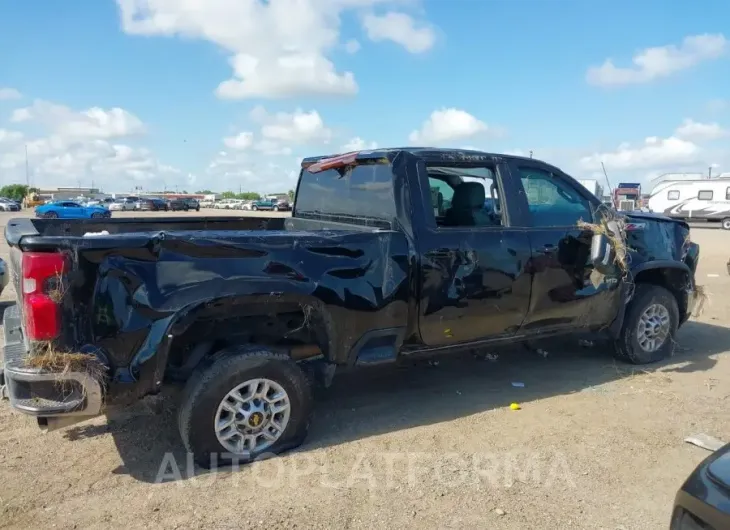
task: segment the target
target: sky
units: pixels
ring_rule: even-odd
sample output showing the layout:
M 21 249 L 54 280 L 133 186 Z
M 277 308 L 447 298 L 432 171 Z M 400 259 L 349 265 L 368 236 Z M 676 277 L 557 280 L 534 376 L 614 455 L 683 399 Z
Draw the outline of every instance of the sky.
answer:
M 603 178 L 602 162 L 612 182 L 641 182 L 649 188 L 652 180 L 667 173 L 718 174 L 730 171 L 730 2 L 719 0 L 701 2 L 642 0 L 266 0 L 0 0 L 0 185 L 29 182 L 38 187 L 95 186 L 106 192 L 181 190 L 283 192 L 295 187 L 302 157 L 381 147 L 409 145 L 470 148 L 499 153 L 532 155 L 562 168 L 576 179 Z

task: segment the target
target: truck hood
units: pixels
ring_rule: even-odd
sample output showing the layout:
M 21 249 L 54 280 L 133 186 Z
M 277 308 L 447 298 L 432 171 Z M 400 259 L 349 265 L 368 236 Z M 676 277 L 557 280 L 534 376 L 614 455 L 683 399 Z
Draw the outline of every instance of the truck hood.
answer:
M 643 212 L 632 212 L 625 214 L 629 222 L 638 222 L 636 223 L 651 221 L 676 223 L 688 229 L 689 229 L 689 225 L 684 220 L 671 218 L 662 214 Z

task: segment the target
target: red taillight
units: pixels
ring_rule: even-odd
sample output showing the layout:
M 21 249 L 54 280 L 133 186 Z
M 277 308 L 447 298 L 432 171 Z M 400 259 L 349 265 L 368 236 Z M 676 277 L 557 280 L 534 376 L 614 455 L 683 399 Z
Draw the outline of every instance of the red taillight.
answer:
M 353 164 L 357 159 L 359 152 L 352 152 L 330 158 L 322 159 L 306 168 L 311 173 L 316 173 L 330 169 L 342 167 Z
M 22 256 L 22 263 L 21 268 L 22 278 L 21 289 L 22 287 L 23 314 L 26 335 L 29 340 L 50 340 L 57 337 L 60 333 L 61 327 L 60 310 L 59 306 L 61 295 L 60 291 L 63 287 L 62 278 L 66 271 L 66 259 L 63 254 L 56 252 L 24 252 Z

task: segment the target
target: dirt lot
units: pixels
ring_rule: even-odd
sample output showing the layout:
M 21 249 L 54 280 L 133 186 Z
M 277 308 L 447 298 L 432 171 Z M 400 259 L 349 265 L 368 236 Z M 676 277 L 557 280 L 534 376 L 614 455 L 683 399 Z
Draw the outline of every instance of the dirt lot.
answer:
M 729 441 L 730 337 L 730 281 L 725 264 L 730 254 L 730 232 L 698 228 L 691 235 L 703 248 L 697 277 L 712 296 L 703 316 L 690 322 L 679 332 L 679 350 L 671 361 L 642 370 L 614 363 L 608 353 L 574 344 L 546 343 L 547 357 L 524 349 L 495 352 L 497 359 L 449 358 L 436 363 L 422 362 L 409 369 L 393 368 L 337 379 L 334 388 L 320 400 L 309 440 L 299 451 L 232 472 L 205 474 L 188 466 L 176 431 L 174 394 L 139 406 L 123 415 L 95 419 L 58 432 L 41 434 L 32 419 L 11 411 L 6 402 L 0 405 L 0 527 L 5 528 L 393 528 L 517 528 L 667 529 L 674 494 L 689 471 L 709 453 L 682 442 L 687 435 L 703 432 Z M 520 402 L 522 410 L 510 411 L 510 402 Z M 11 214 L 0 214 L 3 228 Z M 0 256 L 8 258 L 3 238 Z M 1 300 L 15 298 L 10 288 Z

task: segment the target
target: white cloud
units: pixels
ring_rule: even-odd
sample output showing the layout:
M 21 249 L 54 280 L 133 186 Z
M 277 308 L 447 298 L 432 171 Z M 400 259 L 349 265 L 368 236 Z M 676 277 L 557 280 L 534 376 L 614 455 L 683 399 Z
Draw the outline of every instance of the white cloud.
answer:
M 364 16 L 362 22 L 368 36 L 372 41 L 377 42 L 389 40 L 401 45 L 411 53 L 422 53 L 433 47 L 436 37 L 433 28 L 429 25 L 423 23 L 417 24 L 412 17 L 404 13 L 396 12 L 389 12 L 381 16 L 370 14 Z
M 4 181 L 25 182 L 26 147 L 32 184 L 43 187 L 74 186 L 88 186 L 92 183 L 108 192 L 127 191 L 137 184 L 149 189 L 161 186 L 160 182 L 169 179 L 168 185 L 185 177 L 176 169 L 160 163 L 147 148 L 118 142 L 125 137 L 128 141 L 145 131 L 145 126 L 139 118 L 124 109 L 118 108 L 105 109 L 94 107 L 79 111 L 55 103 L 37 100 L 30 106 L 16 109 L 10 119 L 26 132 L 1 130 L 0 135 L 0 165 Z
M 295 187 L 299 172 L 299 165 L 292 159 L 279 159 L 275 162 L 241 152 L 220 151 L 213 159 L 206 170 L 206 174 L 218 183 L 217 188 L 222 189 L 249 191 L 261 193 L 274 193 L 285 192 Z
M 84 138 L 118 138 L 145 133 L 145 127 L 139 118 L 125 110 L 117 107 L 107 110 L 97 107 L 93 107 L 83 111 L 77 112 L 65 106 L 37 99 L 31 106 L 17 109 L 12 114 L 11 121 L 18 123 L 33 121 L 38 122 L 50 129 L 55 133 L 65 137 Z
M 292 113 L 279 112 L 271 115 L 261 106 L 254 108 L 251 112 L 251 118 L 261 124 L 261 136 L 265 139 L 275 142 L 281 142 L 298 145 L 322 143 L 328 143 L 333 135 L 332 130 L 325 126 L 324 121 L 316 110 L 304 111 L 298 108 Z
M 0 100 L 11 100 L 18 99 L 22 98 L 22 94 L 17 90 L 12 88 L 6 87 L 0 87 Z
M 690 119 L 685 119 L 683 123 L 676 129 L 675 134 L 679 138 L 696 141 L 709 141 L 718 139 L 727 135 L 728 131 L 724 129 L 717 123 L 700 123 Z
M 420 129 L 411 132 L 408 139 L 415 144 L 439 144 L 450 141 L 472 137 L 490 130 L 489 126 L 464 110 L 453 108 L 444 108 L 433 111 L 429 118 L 422 125 Z
M 305 95 L 353 95 L 359 91 L 353 72 L 339 71 L 327 56 L 339 47 L 341 18 L 343 11 L 370 7 L 385 0 L 280 0 L 265 2 L 257 0 L 188 0 L 181 2 L 166 0 L 118 0 L 123 31 L 131 35 L 174 37 L 178 36 L 209 41 L 229 53 L 233 76 L 218 85 L 216 92 L 219 97 L 228 99 L 259 98 L 281 98 Z
M 308 111 L 297 109 L 290 113 L 284 112 L 269 113 L 263 106 L 256 106 L 250 112 L 250 120 L 259 127 L 255 132 L 244 132 L 223 139 L 226 150 L 219 152 L 210 163 L 207 170 L 208 175 L 221 181 L 220 186 L 235 189 L 242 187 L 244 191 L 275 192 L 292 188 L 295 184 L 300 166 L 294 163 L 283 166 L 280 162 L 291 158 L 296 148 L 303 147 L 310 149 L 330 143 L 334 137 L 334 132 L 327 126 L 319 113 L 315 110 Z M 276 157 L 276 164 L 267 157 Z
M 355 39 L 349 39 L 345 45 L 345 50 L 350 54 L 354 54 L 358 52 L 361 48 L 360 42 Z
M 643 144 L 636 146 L 626 143 L 621 143 L 615 151 L 591 154 L 580 159 L 580 167 L 586 170 L 600 170 L 602 161 L 607 169 L 620 171 L 637 170 L 654 170 L 660 168 L 685 167 L 696 163 L 700 160 L 701 149 L 698 145 L 690 141 L 674 136 L 667 138 L 649 137 L 644 140 Z
M 0 128 L 0 144 L 7 144 L 14 143 L 18 142 L 23 139 L 24 135 L 20 132 Z
M 272 156 L 283 155 L 287 156 L 292 154 L 293 151 L 291 147 L 283 146 L 276 142 L 268 139 L 264 139 L 255 143 L 253 147 L 257 151 L 265 155 Z
M 359 137 L 353 137 L 345 144 L 342 147 L 343 152 L 359 151 L 376 149 L 379 145 L 375 142 L 367 142 L 363 139 Z
M 648 48 L 639 52 L 632 58 L 633 66 L 629 67 L 617 67 L 611 58 L 607 59 L 600 67 L 590 67 L 586 75 L 587 83 L 602 86 L 617 86 L 646 83 L 662 78 L 667 77 L 680 71 L 688 69 L 702 62 L 719 58 L 727 49 L 727 39 L 721 34 L 703 34 L 685 37 L 680 46 L 670 45 Z
M 234 149 L 241 149 L 241 150 L 250 148 L 253 144 L 254 140 L 254 134 L 251 132 L 242 132 L 237 135 L 232 137 L 228 137 L 224 138 L 224 144 L 228 147 Z

